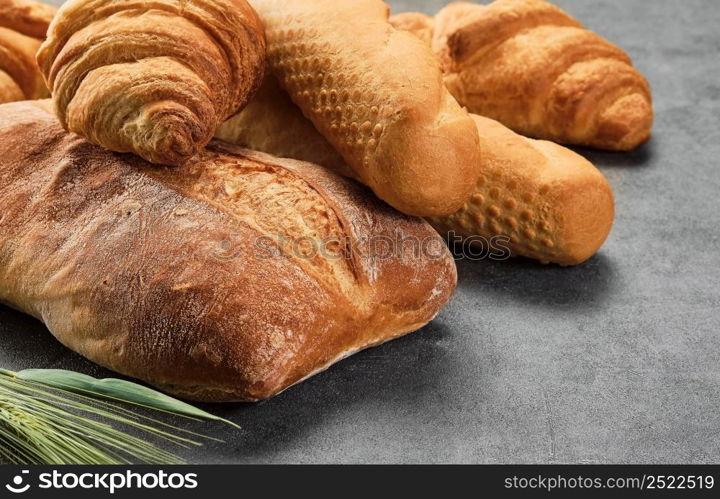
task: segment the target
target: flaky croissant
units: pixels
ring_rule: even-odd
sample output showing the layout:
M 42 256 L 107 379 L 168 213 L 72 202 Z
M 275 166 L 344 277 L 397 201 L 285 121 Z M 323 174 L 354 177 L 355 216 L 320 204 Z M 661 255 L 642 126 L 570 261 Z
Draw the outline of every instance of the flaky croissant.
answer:
M 472 112 L 495 119 L 523 135 L 569 144 L 582 145 L 611 150 L 631 150 L 650 137 L 653 118 L 651 91 L 645 78 L 634 68 L 628 55 L 618 47 L 585 28 L 565 12 L 542 0 L 498 0 L 488 5 L 461 2 L 449 4 L 432 19 L 419 14 L 397 16 L 391 20 L 396 26 L 413 31 L 422 38 L 427 38 L 427 31 L 434 28 L 432 43 L 434 51 L 441 59 L 447 86 L 458 101 Z
M 35 59 L 35 54 L 44 38 L 51 20 L 55 12 L 55 8 L 32 0 L 0 0 L 0 103 L 44 98 L 49 94 Z
M 171 165 L 183 164 L 208 143 L 220 123 L 244 106 L 261 82 L 264 72 L 265 44 L 263 28 L 253 9 L 243 0 L 70 0 L 61 7 L 38 54 L 38 61 L 52 91 L 59 120 L 65 128 L 84 136 L 92 142 L 116 152 L 134 152 L 150 162 Z
M 472 194 L 462 208 L 449 216 L 430 218 L 430 222 L 442 235 L 458 235 L 476 246 L 493 244 L 493 238 L 504 237 L 496 245 L 505 244 L 514 255 L 565 265 L 579 264 L 591 257 L 600 248 L 610 232 L 614 218 L 614 201 L 611 188 L 602 173 L 583 157 L 566 148 L 551 142 L 529 139 L 515 133 L 494 120 L 471 115 L 478 130 L 482 154 L 473 166 L 479 178 Z M 357 177 L 344 163 L 342 158 L 303 115 L 273 77 L 268 77 L 261 91 L 243 111 L 223 124 L 216 135 L 225 141 L 273 154 L 318 163 L 344 175 Z

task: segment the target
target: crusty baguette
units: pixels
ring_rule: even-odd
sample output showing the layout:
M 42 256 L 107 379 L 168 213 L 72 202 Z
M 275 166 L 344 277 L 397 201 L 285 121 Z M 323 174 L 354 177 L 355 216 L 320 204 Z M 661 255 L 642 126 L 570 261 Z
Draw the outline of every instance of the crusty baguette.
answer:
M 0 0 L 0 103 L 31 99 L 39 99 L 49 96 L 48 91 L 35 59 L 35 55 L 45 35 L 55 11 L 53 7 L 31 0 Z
M 577 265 L 592 257 L 602 245 L 610 233 L 614 219 L 614 199 L 611 187 L 602 173 L 583 157 L 564 147 L 549 141 L 535 140 L 518 135 L 497 121 L 473 115 L 480 132 L 483 151 L 481 174 L 475 192 L 462 209 L 448 217 L 430 219 L 431 223 L 442 233 L 452 232 L 472 242 L 478 236 L 483 237 L 481 244 L 486 244 L 488 239 L 497 236 L 507 236 L 511 253 L 538 260 L 545 263 L 551 262 L 563 265 Z
M 342 156 L 358 177 L 382 199 L 406 214 L 424 216 L 448 214 L 462 206 L 477 179 L 475 166 L 479 156 L 477 132 L 470 118 L 444 87 L 438 62 L 428 46 L 407 33 L 393 28 L 388 22 L 389 8 L 380 0 L 250 0 L 266 26 L 269 65 L 293 100 L 321 133 Z
M 495 119 L 518 132 L 531 137 L 612 150 L 630 150 L 649 139 L 653 121 L 652 96 L 648 83 L 623 50 L 582 26 L 579 22 L 557 7 L 543 0 L 497 0 L 487 5 L 464 2 L 451 3 L 441 10 L 434 18 L 433 49 L 441 60 L 447 86 L 458 101 L 472 112 Z M 395 25 L 414 32 L 423 39 L 428 39 L 428 18 L 420 14 L 402 14 L 391 20 Z
M 461 209 L 449 216 L 429 218 L 431 222 L 443 235 L 453 233 L 475 243 L 488 245 L 492 237 L 505 236 L 513 254 L 563 265 L 579 264 L 594 255 L 610 233 L 614 217 L 614 202 L 611 188 L 601 172 L 583 157 L 557 144 L 525 138 L 490 119 L 472 115 L 479 132 L 482 156 L 476 166 L 480 176 L 473 194 Z M 269 80 L 250 106 L 220 127 L 220 136 L 230 142 L 265 151 L 280 156 L 297 157 L 323 165 L 344 174 L 348 171 L 330 144 L 324 140 L 275 83 Z
M 377 199 L 363 187 L 315 165 L 276 158 L 216 142 L 195 159 L 178 168 L 155 167 L 135 156 L 110 153 L 62 129 L 46 103 L 26 102 L 0 105 L 0 201 L 0 300 L 42 320 L 62 343 L 100 364 L 189 399 L 215 401 L 264 399 L 357 351 L 414 330 L 431 320 L 450 296 L 457 280 L 454 262 L 442 240 L 425 221 L 401 215 Z M 414 251 L 411 242 L 426 242 L 423 252 Z M 388 240 L 404 243 L 388 252 Z
M 210 141 L 218 125 L 244 106 L 262 81 L 265 67 L 265 43 L 262 25 L 251 7 L 243 0 L 68 0 L 60 9 L 38 54 L 38 61 L 52 91 L 57 114 L 63 126 L 97 144 L 116 152 L 134 152 L 150 162 L 168 165 L 178 165 L 188 160 Z

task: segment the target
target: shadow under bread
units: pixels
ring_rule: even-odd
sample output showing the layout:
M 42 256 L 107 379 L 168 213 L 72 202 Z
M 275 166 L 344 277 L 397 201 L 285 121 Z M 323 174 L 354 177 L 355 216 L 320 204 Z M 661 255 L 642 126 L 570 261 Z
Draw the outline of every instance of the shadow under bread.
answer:
M 601 169 L 606 168 L 639 168 L 650 167 L 654 165 L 654 160 L 657 156 L 656 143 L 652 137 L 650 140 L 631 151 L 624 152 L 618 151 L 606 151 L 584 147 L 574 146 L 569 148 L 587 159 L 597 167 Z
M 616 292 L 617 283 L 613 262 L 602 250 L 587 261 L 577 266 L 563 267 L 553 264 L 545 264 L 522 257 L 515 257 L 501 261 L 487 259 L 476 261 L 461 259 L 457 261 L 460 286 L 473 292 L 478 296 L 499 295 L 511 303 L 516 302 L 521 304 L 549 308 L 553 307 L 560 308 L 571 306 L 575 312 L 594 309 L 599 307 Z M 456 247 L 453 252 L 458 255 Z
M 291 442 L 324 437 L 317 432 L 327 425 L 326 420 L 366 414 L 368 418 L 381 417 L 383 424 L 401 425 L 403 419 L 418 417 L 417 407 L 441 407 L 450 380 L 460 377 L 462 368 L 453 357 L 449 344 L 453 341 L 451 329 L 443 323 L 442 314 L 439 318 L 420 330 L 377 347 L 362 351 L 334 365 L 328 369 L 272 398 L 258 403 L 223 404 L 202 406 L 223 417 L 231 417 L 243 427 L 240 432 L 224 427 L 217 436 L 227 443 L 210 443 L 204 461 L 221 463 L 231 459 L 237 463 L 264 461 L 273 462 L 283 450 L 292 447 Z M 357 420 L 359 427 L 366 427 L 371 421 Z M 322 460 L 322 456 L 313 455 L 311 460 Z

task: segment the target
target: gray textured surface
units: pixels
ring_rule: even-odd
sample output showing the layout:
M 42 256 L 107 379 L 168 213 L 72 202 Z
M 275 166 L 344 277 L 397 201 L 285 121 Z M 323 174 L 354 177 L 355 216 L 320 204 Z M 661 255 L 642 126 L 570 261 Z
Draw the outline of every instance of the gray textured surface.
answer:
M 187 455 L 195 462 L 525 462 L 719 462 L 720 454 L 720 258 L 718 254 L 720 111 L 720 1 L 567 0 L 558 3 L 587 25 L 625 48 L 653 84 L 657 117 L 653 142 L 630 155 L 583 151 L 607 174 L 616 192 L 618 217 L 612 236 L 600 254 L 582 267 L 568 269 L 540 266 L 528 261 L 459 263 L 460 287 L 452 302 L 432 325 L 409 337 L 353 357 L 267 403 L 214 408 L 244 425 L 240 434 L 216 428 L 229 442 Z M 0 307 L 0 365 L 4 367 L 65 367 L 95 374 L 107 374 L 55 343 L 41 325 L 22 315 Z M 444 1 L 397 1 L 391 2 L 396 10 L 437 10 Z

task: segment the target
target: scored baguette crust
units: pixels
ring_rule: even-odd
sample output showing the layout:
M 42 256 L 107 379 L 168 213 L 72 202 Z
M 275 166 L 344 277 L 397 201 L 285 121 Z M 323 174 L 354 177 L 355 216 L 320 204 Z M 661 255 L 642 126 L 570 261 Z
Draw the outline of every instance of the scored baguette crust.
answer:
M 44 38 L 51 20 L 55 12 L 53 7 L 29 0 L 0 0 L 0 103 L 44 98 L 49 95 L 48 91 L 35 59 L 35 54 Z
M 434 227 L 443 235 L 454 233 L 475 244 L 488 244 L 493 237 L 506 236 L 512 254 L 567 266 L 582 263 L 596 253 L 609 234 L 614 218 L 614 201 L 611 188 L 602 173 L 583 157 L 557 144 L 525 138 L 492 120 L 471 114 L 479 133 L 483 154 L 478 165 L 479 179 L 472 194 L 462 208 L 449 216 L 428 218 Z M 342 174 L 348 171 L 332 147 L 301 114 L 278 85 L 268 78 L 263 89 L 248 107 L 221 127 L 219 134 L 224 140 L 280 156 L 296 157 L 326 166 Z
M 256 400 L 269 397 L 351 353 L 413 331 L 431 320 L 450 296 L 456 284 L 455 264 L 439 236 L 423 220 L 402 216 L 377 200 L 364 188 L 315 165 L 272 157 L 215 141 L 199 157 L 178 168 L 156 168 L 134 156 L 107 152 L 62 129 L 45 103 L 24 102 L 0 106 L 0 140 L 6 149 L 0 160 L 0 300 L 43 321 L 61 342 L 97 363 L 189 399 L 213 401 Z M 434 249 L 434 255 L 415 254 L 410 247 L 382 259 L 371 251 L 374 237 L 426 240 Z M 314 253 L 307 241 L 326 242 L 326 252 Z
M 631 150 L 650 138 L 653 119 L 651 90 L 644 77 L 634 68 L 628 55 L 618 47 L 591 31 L 559 8 L 543 0 L 497 0 L 487 5 L 462 2 L 450 3 L 434 17 L 433 49 L 441 61 L 447 86 L 455 98 L 472 112 L 497 120 L 519 133 L 532 137 L 611 150 Z M 393 21 L 397 25 L 427 40 L 428 24 L 409 23 L 406 13 Z
M 276 77 L 305 115 L 342 156 L 358 177 L 381 198 L 404 213 L 423 216 L 448 214 L 462 206 L 477 178 L 475 167 L 479 156 L 477 131 L 468 115 L 455 101 L 444 86 L 438 62 L 428 47 L 408 33 L 394 29 L 388 22 L 389 9 L 381 0 L 251 0 L 266 27 L 269 65 Z
M 50 28 L 48 38 L 38 54 L 38 61 L 52 91 L 58 116 L 63 126 L 112 151 L 133 152 L 153 163 L 177 165 L 188 160 L 210 141 L 219 124 L 244 106 L 262 81 L 265 67 L 265 42 L 262 24 L 246 0 L 69 0 L 60 9 Z

